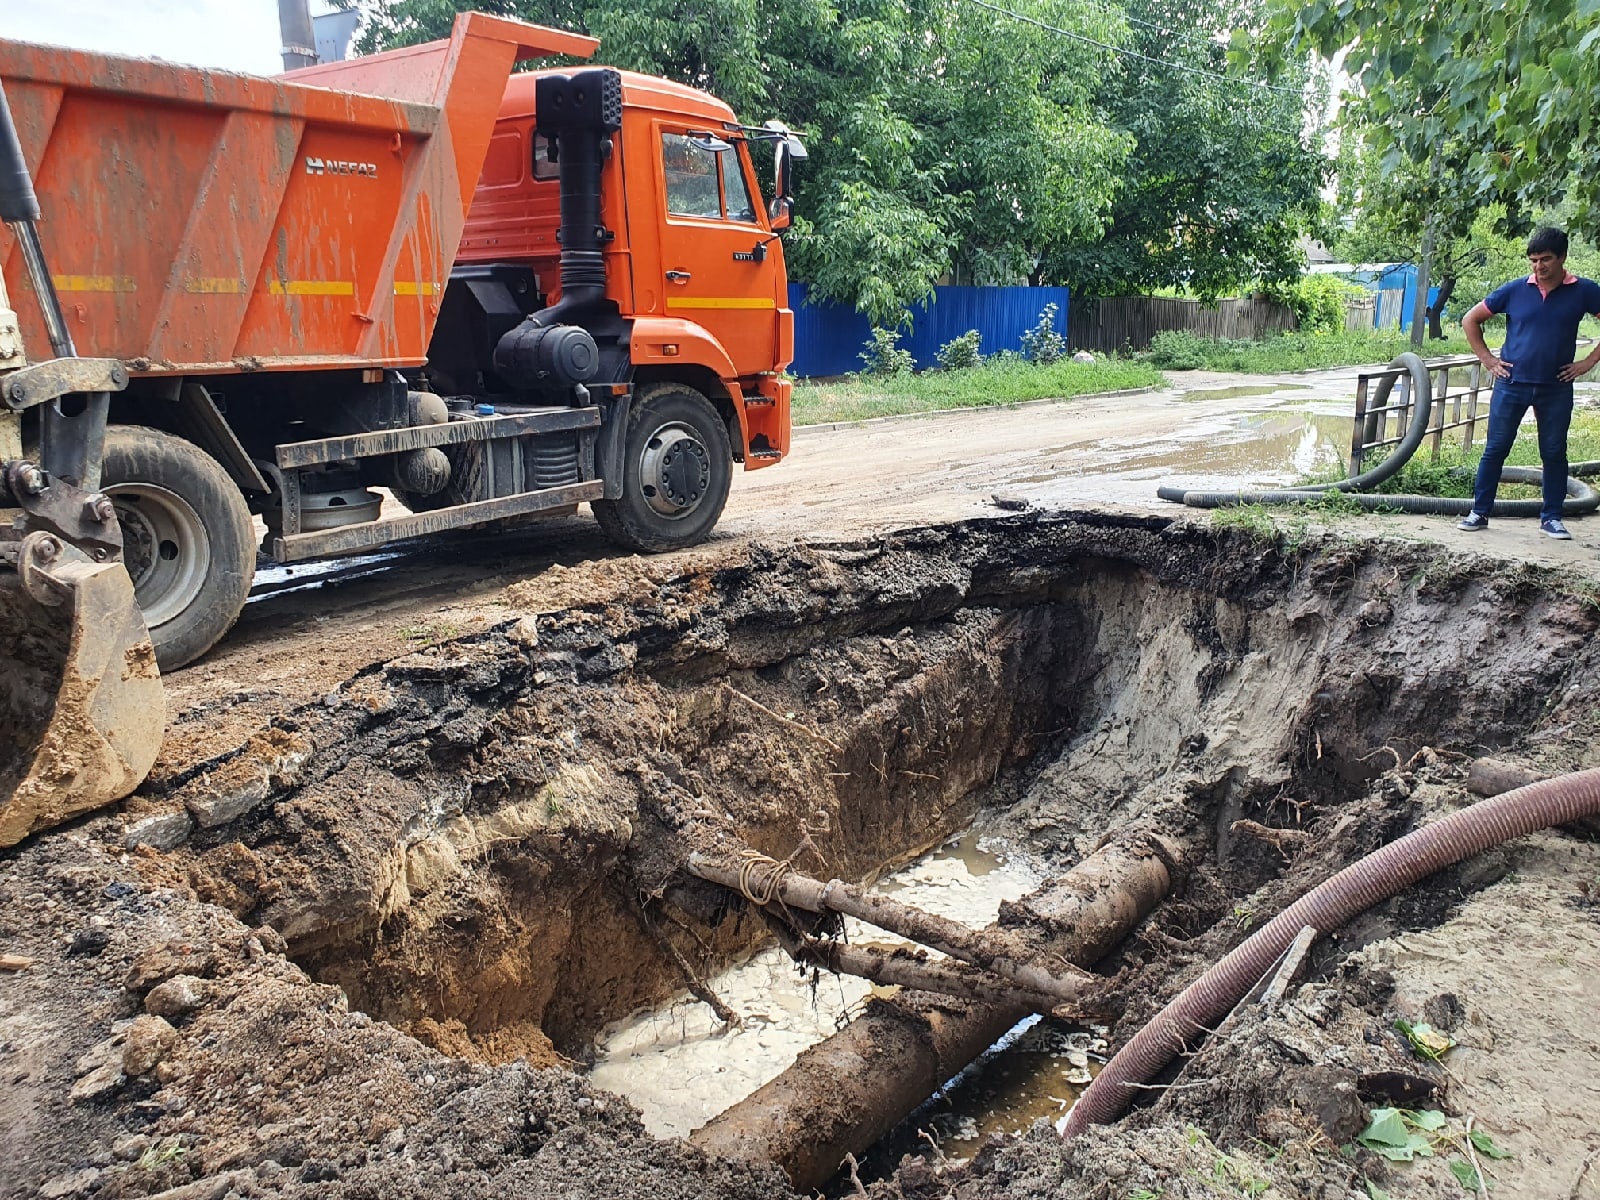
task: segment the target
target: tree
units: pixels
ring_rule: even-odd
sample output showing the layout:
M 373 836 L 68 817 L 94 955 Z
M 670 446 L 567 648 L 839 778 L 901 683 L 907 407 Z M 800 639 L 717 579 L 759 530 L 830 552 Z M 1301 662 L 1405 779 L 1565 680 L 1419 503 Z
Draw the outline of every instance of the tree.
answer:
M 1388 171 L 1405 161 L 1427 165 L 1443 158 L 1439 178 L 1483 205 L 1500 203 L 1512 228 L 1526 228 L 1528 213 L 1565 205 L 1574 226 L 1594 240 L 1600 218 L 1600 175 L 1593 168 L 1600 155 L 1600 3 L 1595 0 L 1499 0 L 1491 5 L 1450 0 L 1271 0 L 1270 45 L 1297 53 L 1309 48 L 1330 57 L 1341 52 L 1352 81 L 1350 119 L 1364 127 Z
M 1445 177 L 1444 163 L 1451 158 L 1449 148 L 1438 149 L 1431 164 L 1420 164 L 1406 160 L 1388 168 L 1385 155 L 1354 137 L 1347 139 L 1338 164 L 1338 205 L 1351 219 L 1332 247 L 1338 256 L 1350 262 L 1398 261 L 1416 263 L 1422 260 L 1425 248 L 1431 250 L 1430 277 L 1437 282 L 1438 295 L 1427 308 L 1429 337 L 1443 339 L 1442 315 L 1463 275 L 1490 262 L 1491 253 L 1506 239 L 1493 228 L 1504 212 L 1481 214 L 1475 197 L 1440 184 Z M 1427 247 L 1425 233 L 1431 220 L 1434 240 Z
M 879 325 L 895 326 L 958 260 L 989 280 L 1020 275 L 1061 238 L 1094 236 L 1109 214 L 1113 186 L 1129 141 L 1100 122 L 1093 103 L 1104 57 L 1090 43 L 1052 31 L 1071 28 L 1097 40 L 1119 36 L 1119 21 L 1095 0 L 1007 0 L 1008 15 L 967 0 L 423 0 L 340 0 L 360 7 L 367 18 L 363 46 L 376 49 L 444 36 L 456 11 L 474 7 L 588 33 L 603 40 L 595 61 L 666 76 L 714 92 L 752 124 L 776 116 L 806 135 L 810 157 L 796 180 L 797 221 L 788 241 L 791 271 L 819 296 L 856 306 Z
M 1296 278 L 1304 265 L 1298 240 L 1318 228 L 1328 164 L 1307 133 L 1306 107 L 1316 96 L 1303 69 L 1269 87 L 1238 76 L 1224 79 L 1230 29 L 1258 21 L 1251 9 L 1220 0 L 1131 0 L 1128 48 L 1143 58 L 1125 57 L 1102 81 L 1099 98 L 1114 126 L 1134 140 L 1104 237 L 1079 237 L 1059 246 L 1045 261 L 1042 275 L 1069 283 L 1079 294 L 1107 296 L 1177 286 L 1211 298 L 1261 279 L 1269 282 Z

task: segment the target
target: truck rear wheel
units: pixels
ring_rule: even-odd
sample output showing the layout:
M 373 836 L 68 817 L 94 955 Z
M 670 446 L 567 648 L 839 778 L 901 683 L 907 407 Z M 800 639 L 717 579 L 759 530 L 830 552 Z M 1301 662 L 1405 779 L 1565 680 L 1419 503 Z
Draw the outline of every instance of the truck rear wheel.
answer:
M 731 481 L 731 453 L 726 426 L 703 394 L 680 383 L 657 383 L 642 388 L 630 413 L 624 452 L 623 495 L 617 500 L 592 502 L 597 521 L 608 538 L 622 547 L 649 554 L 696 544 L 708 536 L 724 509 Z
M 211 648 L 235 622 L 250 588 L 255 564 L 254 528 L 244 497 L 219 463 L 207 453 L 179 437 L 141 426 L 113 426 L 107 432 L 101 484 L 116 510 L 124 540 L 124 558 L 163 672 L 187 665 Z

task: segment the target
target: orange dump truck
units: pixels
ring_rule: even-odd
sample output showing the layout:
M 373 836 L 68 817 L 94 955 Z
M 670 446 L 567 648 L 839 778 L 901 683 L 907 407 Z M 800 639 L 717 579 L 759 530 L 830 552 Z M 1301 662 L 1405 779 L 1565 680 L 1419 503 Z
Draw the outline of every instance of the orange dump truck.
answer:
M 595 39 L 469 13 L 448 40 L 263 79 L 0 41 L 0 72 L 40 198 L 52 272 L 79 354 L 123 361 L 131 380 L 111 401 L 102 487 L 118 510 L 130 573 L 164 667 L 193 659 L 226 630 L 244 599 L 256 557 L 250 514 L 266 518 L 266 556 L 287 563 L 338 555 L 440 530 L 591 502 L 608 535 L 637 550 L 660 550 L 703 539 L 721 513 L 733 462 L 764 467 L 786 454 L 792 329 L 782 251 L 772 228 L 788 223 L 784 198 L 760 204 L 750 146 L 768 141 L 786 163 L 798 146 L 780 130 L 740 128 L 726 104 L 671 82 L 603 69 L 510 74 L 519 58 L 591 55 Z M 0 234 L 0 254 L 26 346 L 46 346 L 18 249 Z M 375 486 L 388 486 L 413 514 L 380 521 Z
M 610 539 L 643 552 L 699 542 L 721 516 L 735 462 L 753 470 L 787 454 L 792 324 L 779 231 L 789 223 L 789 165 L 805 151 L 782 126 L 747 128 L 716 98 L 664 80 L 580 65 L 513 76 L 515 62 L 543 56 L 589 57 L 595 39 L 480 14 L 462 15 L 448 40 L 264 79 L 0 40 L 0 75 L 24 162 L 9 177 L 32 178 L 43 220 L 0 233 L 0 507 L 23 512 L 0 544 L 0 565 L 26 576 L 21 534 L 32 530 L 126 566 L 161 668 L 180 666 L 206 651 L 237 618 L 257 564 L 257 515 L 269 530 L 260 551 L 281 564 L 331 557 L 500 518 L 569 512 L 587 502 Z M 763 199 L 751 150 L 772 154 L 771 195 Z M 409 512 L 383 518 L 376 487 L 388 489 Z M 73 530 L 81 508 L 98 527 Z

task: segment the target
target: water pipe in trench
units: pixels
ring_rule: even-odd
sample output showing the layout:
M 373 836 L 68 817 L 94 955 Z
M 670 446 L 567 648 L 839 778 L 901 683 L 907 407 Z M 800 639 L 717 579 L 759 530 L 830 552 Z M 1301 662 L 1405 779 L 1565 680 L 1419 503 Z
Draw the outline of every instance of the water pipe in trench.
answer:
M 1101 1071 L 1067 1116 L 1062 1137 L 1072 1138 L 1094 1124 L 1107 1124 L 1122 1115 L 1138 1086 L 1147 1082 L 1183 1050 L 1188 1040 L 1215 1026 L 1272 967 L 1304 926 L 1325 934 L 1436 871 L 1530 832 L 1600 814 L 1600 768 L 1535 782 L 1457 812 L 1409 834 L 1350 865 L 1302 897 L 1203 974 L 1156 1015 Z

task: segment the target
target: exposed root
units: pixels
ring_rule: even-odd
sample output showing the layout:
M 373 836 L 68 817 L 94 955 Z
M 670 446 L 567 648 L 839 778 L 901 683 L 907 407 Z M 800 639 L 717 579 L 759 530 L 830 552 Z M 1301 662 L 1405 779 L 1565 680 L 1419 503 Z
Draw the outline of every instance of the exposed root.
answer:
M 777 712 L 730 685 L 724 682 L 723 686 L 726 691 L 767 716 L 785 726 L 794 730 L 827 747 L 837 755 L 843 755 L 843 750 L 839 745 L 819 732 Z
M 697 853 L 691 854 L 686 866 L 693 875 L 740 891 L 751 902 L 764 908 L 775 899 L 784 905 L 815 913 L 834 912 L 858 919 L 988 971 L 1035 994 L 1051 997 L 1058 1004 L 1077 1005 L 1100 981 L 1090 973 L 1064 963 L 1053 968 L 1039 963 L 1037 954 L 1014 934 L 997 928 L 976 932 L 961 924 L 834 879 L 826 883 L 795 873 L 787 861 L 779 862 L 748 851 L 736 865 L 723 858 Z
M 981 1003 L 1006 1005 L 1071 1020 L 1084 1020 L 1100 1015 L 1098 1011 L 1079 1004 L 1064 1006 L 1053 996 L 1010 984 L 987 972 L 960 961 L 929 961 L 923 952 L 904 947 L 892 949 L 852 946 L 835 941 L 799 936 L 776 920 L 772 922 L 781 945 L 795 961 L 823 967 L 833 972 L 858 976 L 880 985 L 913 988 Z
M 642 906 L 636 910 L 642 926 L 678 969 L 691 993 L 713 1010 L 718 1019 L 722 1021 L 725 1027 L 738 1027 L 742 1025 L 742 1018 L 715 994 L 673 942 L 656 925 Z

